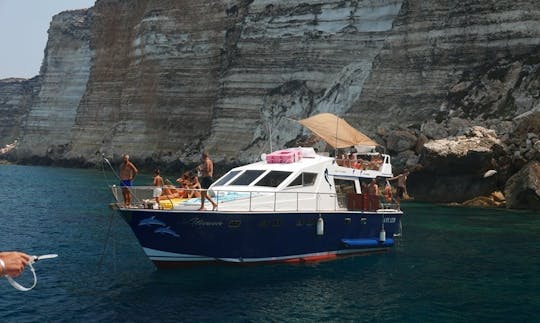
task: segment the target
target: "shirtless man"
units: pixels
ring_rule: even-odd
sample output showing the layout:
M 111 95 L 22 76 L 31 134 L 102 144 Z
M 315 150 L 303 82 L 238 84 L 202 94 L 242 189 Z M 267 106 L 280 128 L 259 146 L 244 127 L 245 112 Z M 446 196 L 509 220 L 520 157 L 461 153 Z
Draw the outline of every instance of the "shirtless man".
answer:
M 201 172 L 201 176 L 200 183 L 202 187 L 201 196 L 201 206 L 198 210 L 204 210 L 205 199 L 208 199 L 212 205 L 214 211 L 217 207 L 217 203 L 214 202 L 207 193 L 207 189 L 211 186 L 212 182 L 213 172 L 213 163 L 209 156 L 206 152 L 202 152 L 202 160 L 203 164 L 199 166 L 199 171 Z
M 375 178 L 368 184 L 367 189 L 367 191 L 370 205 L 369 210 L 375 210 L 379 208 L 379 190 L 377 182 Z
M 159 205 L 159 200 L 161 195 L 162 195 L 164 183 L 163 179 L 160 175 L 160 171 L 159 169 L 155 169 L 154 173 L 153 184 L 155 186 L 153 190 L 153 196 L 155 199 L 157 204 Z
M 128 208 L 131 204 L 131 198 L 130 187 L 132 186 L 132 182 L 137 174 L 138 170 L 133 163 L 129 161 L 129 155 L 125 154 L 123 157 L 123 161 L 120 167 L 120 177 L 121 181 L 120 185 L 122 189 L 124 201 L 124 206 Z
M 409 172 L 406 168 L 403 173 L 397 176 L 387 179 L 390 180 L 396 180 L 397 178 L 397 191 L 396 189 L 397 196 L 397 200 L 398 202 L 404 198 L 404 194 L 407 194 L 406 183 L 409 173 Z

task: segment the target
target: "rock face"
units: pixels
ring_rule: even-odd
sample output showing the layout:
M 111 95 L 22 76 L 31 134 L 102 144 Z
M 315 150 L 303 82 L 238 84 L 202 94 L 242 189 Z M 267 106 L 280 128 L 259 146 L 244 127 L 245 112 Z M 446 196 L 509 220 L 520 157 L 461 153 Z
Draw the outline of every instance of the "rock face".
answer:
M 36 95 L 39 91 L 39 78 L 36 77 L 30 80 L 22 79 L 6 79 L 0 80 L 0 148 L 6 145 L 11 144 L 23 136 L 22 127 L 30 109 L 32 103 Z
M 36 156 L 53 160 L 64 158 L 64 154 L 73 144 L 73 127 L 78 114 L 77 108 L 82 97 L 86 90 L 93 53 L 90 47 L 90 26 L 92 22 L 92 11 L 81 10 L 67 12 L 54 16 L 49 29 L 49 37 L 40 74 L 40 88 L 37 96 L 33 101 L 22 130 L 24 134 L 18 149 L 19 158 L 24 159 Z
M 465 200 L 491 186 L 497 186 L 531 160 L 538 159 L 538 132 L 520 128 L 519 124 L 529 123 L 540 110 L 540 50 L 540 12 L 531 0 L 461 1 L 382 0 L 378 1 L 310 0 L 306 1 L 234 0 L 137 1 L 98 0 L 92 9 L 65 12 L 53 17 L 38 86 L 25 86 L 37 96 L 19 95 L 15 85 L 0 93 L 0 108 L 16 127 L 0 126 L 0 131 L 10 138 L 20 137 L 20 143 L 11 157 L 19 161 L 42 161 L 83 165 L 99 164 L 102 154 L 114 158 L 128 152 L 139 165 L 148 165 L 196 162 L 202 149 L 208 150 L 216 162 L 226 164 L 249 162 L 267 150 L 295 145 L 311 135 L 293 121 L 320 112 L 330 112 L 343 116 L 352 124 L 388 147 L 399 167 L 422 168 L 424 173 L 436 175 L 429 165 L 463 168 L 463 174 L 456 181 L 454 191 L 464 193 L 458 200 Z M 448 155 L 446 160 L 430 155 L 429 140 L 460 136 L 476 125 L 495 130 L 502 142 L 491 147 L 492 152 L 469 147 L 466 155 Z M 485 186 L 467 177 L 476 178 L 494 157 L 504 158 L 497 176 L 487 180 L 497 182 Z M 440 187 L 451 188 L 449 171 L 439 168 L 437 178 L 447 177 Z M 471 162 L 480 168 L 475 173 L 467 169 Z
M 516 174 L 510 178 L 506 184 L 505 193 L 508 207 L 516 209 L 529 209 L 540 210 L 540 162 L 536 161 L 528 164 L 524 167 Z

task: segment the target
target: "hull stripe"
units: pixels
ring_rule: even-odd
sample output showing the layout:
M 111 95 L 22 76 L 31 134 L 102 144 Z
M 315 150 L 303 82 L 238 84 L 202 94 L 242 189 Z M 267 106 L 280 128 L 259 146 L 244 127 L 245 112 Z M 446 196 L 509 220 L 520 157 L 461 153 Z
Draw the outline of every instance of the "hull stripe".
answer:
M 311 261 L 321 261 L 334 259 L 343 256 L 366 253 L 367 254 L 386 251 L 390 249 L 389 247 L 379 247 L 377 248 L 370 248 L 352 249 L 315 253 L 279 257 L 257 258 L 215 258 L 196 255 L 166 253 L 161 251 L 147 248 L 143 248 L 145 252 L 150 259 L 155 262 L 210 262 L 245 263 L 278 262 L 286 262 L 284 263 Z

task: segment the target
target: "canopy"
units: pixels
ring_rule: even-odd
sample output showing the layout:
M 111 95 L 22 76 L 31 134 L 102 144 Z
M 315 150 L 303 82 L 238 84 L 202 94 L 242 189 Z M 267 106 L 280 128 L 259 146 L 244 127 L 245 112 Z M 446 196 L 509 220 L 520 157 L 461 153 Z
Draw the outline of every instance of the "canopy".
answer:
M 323 113 L 304 119 L 297 121 L 306 127 L 334 148 L 345 148 L 353 146 L 377 146 L 378 144 L 365 135 L 354 128 L 344 120 L 330 113 Z

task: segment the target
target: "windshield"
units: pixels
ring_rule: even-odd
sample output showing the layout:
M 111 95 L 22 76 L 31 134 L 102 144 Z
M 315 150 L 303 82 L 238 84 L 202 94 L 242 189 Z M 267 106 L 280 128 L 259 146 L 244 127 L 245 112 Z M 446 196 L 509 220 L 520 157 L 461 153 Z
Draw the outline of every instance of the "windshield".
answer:
M 237 175 L 240 172 L 238 171 L 232 171 L 222 177 L 217 181 L 216 181 L 214 185 L 218 186 L 220 185 L 224 185 Z
M 248 185 L 250 184 L 263 173 L 266 172 L 263 170 L 247 170 L 239 176 L 233 181 L 228 185 Z
M 278 171 L 271 171 L 267 174 L 254 185 L 258 186 L 275 187 L 276 187 L 280 185 L 292 172 Z
M 288 186 L 288 187 L 301 186 L 310 186 L 314 185 L 317 175 L 316 173 L 300 173 Z

